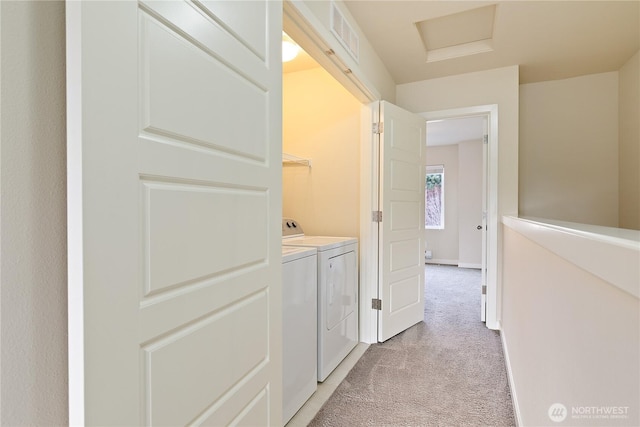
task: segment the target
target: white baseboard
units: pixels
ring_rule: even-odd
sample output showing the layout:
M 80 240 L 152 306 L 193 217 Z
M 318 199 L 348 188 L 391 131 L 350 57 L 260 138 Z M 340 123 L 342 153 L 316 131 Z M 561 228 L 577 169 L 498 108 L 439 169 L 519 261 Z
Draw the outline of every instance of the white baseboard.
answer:
M 446 259 L 425 259 L 425 264 L 438 264 L 453 265 L 457 266 L 458 264 L 458 260 Z
M 523 424 L 519 408 L 516 389 L 515 387 L 507 345 L 504 330 L 500 330 L 500 336 L 501 340 L 504 354 L 508 380 L 509 385 L 512 399 L 512 402 L 516 426 L 522 426 Z
M 477 269 L 481 269 L 482 268 L 482 264 L 466 263 L 458 263 L 458 267 L 463 268 Z

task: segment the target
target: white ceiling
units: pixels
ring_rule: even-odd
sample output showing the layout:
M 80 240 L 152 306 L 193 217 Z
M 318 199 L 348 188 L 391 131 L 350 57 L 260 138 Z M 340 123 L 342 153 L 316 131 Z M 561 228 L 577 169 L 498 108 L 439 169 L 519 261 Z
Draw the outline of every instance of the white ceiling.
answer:
M 477 116 L 471 117 L 453 118 L 444 120 L 430 121 L 427 122 L 427 146 L 437 146 L 458 144 L 462 142 L 482 140 L 484 132 L 484 118 Z
M 526 83 L 566 78 L 582 75 L 618 70 L 640 47 L 640 1 L 536 1 L 530 0 L 489 2 L 485 1 L 454 1 L 346 0 L 345 4 L 370 43 L 385 64 L 397 84 L 520 64 L 520 83 Z M 493 51 L 445 60 L 426 63 L 427 53 L 415 24 L 424 20 L 438 18 L 486 6 L 497 4 L 493 29 Z

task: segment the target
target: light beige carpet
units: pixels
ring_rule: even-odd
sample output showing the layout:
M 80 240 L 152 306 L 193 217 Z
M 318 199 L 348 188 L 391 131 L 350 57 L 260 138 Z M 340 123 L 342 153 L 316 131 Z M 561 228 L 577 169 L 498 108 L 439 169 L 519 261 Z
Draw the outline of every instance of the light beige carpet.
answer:
M 447 266 L 428 266 L 426 268 L 426 295 L 425 320 L 384 343 L 370 346 L 359 361 L 312 421 L 309 426 L 507 426 L 515 424 L 503 353 L 499 333 L 487 329 L 480 319 L 480 271 Z

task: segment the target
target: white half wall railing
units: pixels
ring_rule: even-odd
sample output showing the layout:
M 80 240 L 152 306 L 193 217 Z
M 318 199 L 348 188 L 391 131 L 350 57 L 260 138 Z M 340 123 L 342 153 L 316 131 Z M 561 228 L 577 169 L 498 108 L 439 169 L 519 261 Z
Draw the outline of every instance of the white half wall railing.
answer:
M 601 226 L 530 217 L 517 218 L 506 215 L 503 219 L 503 224 L 570 262 L 628 293 L 640 299 L 640 230 L 632 230 Z
M 506 216 L 502 218 L 503 226 L 503 287 L 502 338 L 517 424 L 522 426 L 562 424 L 576 426 L 599 425 L 640 425 L 640 277 L 640 231 L 619 229 L 535 218 L 521 218 Z

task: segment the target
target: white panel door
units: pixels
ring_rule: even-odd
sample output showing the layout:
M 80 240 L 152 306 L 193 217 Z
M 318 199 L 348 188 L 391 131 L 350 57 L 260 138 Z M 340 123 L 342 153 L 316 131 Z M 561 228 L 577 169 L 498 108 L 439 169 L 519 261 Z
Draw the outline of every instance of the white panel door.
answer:
M 424 227 L 425 179 L 426 119 L 383 101 L 380 104 L 380 118 L 383 124 L 383 130 L 380 137 L 380 203 L 383 218 L 379 228 L 379 287 L 378 294 L 381 301 L 381 309 L 378 315 L 378 341 L 382 342 L 422 320 L 424 316 Z
M 132 1 L 120 2 L 67 2 L 68 135 L 69 335 L 70 422 L 79 425 L 281 425 L 281 142 L 281 2 L 264 0 L 249 2 Z

